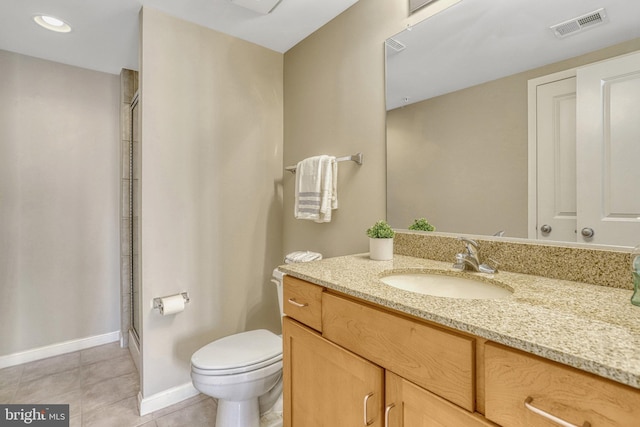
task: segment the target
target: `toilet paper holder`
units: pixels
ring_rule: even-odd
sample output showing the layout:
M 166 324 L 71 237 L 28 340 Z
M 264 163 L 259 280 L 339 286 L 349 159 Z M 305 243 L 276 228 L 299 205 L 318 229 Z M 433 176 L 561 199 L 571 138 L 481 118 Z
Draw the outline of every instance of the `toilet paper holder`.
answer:
M 173 295 L 168 295 L 166 296 L 153 298 L 153 309 L 161 309 L 163 304 L 162 305 L 162 300 L 163 298 L 167 298 L 173 296 L 175 295 Z M 187 292 L 182 292 L 178 294 L 174 294 L 176 295 L 180 295 L 183 297 L 185 304 L 190 302 L 190 300 L 189 296 Z

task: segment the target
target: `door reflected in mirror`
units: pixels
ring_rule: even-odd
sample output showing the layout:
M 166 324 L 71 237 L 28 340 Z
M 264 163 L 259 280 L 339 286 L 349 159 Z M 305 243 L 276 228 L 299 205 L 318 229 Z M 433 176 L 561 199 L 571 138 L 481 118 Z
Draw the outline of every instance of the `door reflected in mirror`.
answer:
M 530 183 L 531 160 L 537 155 L 529 147 L 529 109 L 528 82 L 534 79 L 640 50 L 640 2 L 570 0 L 561 2 L 541 1 L 524 1 L 504 2 L 465 0 L 391 38 L 403 49 L 393 49 L 387 42 L 387 220 L 394 228 L 406 228 L 417 218 L 427 218 L 439 231 L 470 234 L 493 235 L 503 230 L 506 237 L 536 238 L 537 216 Z M 606 23 L 563 38 L 556 38 L 549 26 L 600 8 L 605 7 Z M 581 238 L 580 230 L 573 230 L 574 240 L 549 234 L 546 239 L 631 246 L 637 243 L 598 241 L 600 226 L 583 225 L 579 228 L 593 228 L 596 234 L 590 240 Z M 611 221 L 629 220 L 633 215 L 626 211 Z

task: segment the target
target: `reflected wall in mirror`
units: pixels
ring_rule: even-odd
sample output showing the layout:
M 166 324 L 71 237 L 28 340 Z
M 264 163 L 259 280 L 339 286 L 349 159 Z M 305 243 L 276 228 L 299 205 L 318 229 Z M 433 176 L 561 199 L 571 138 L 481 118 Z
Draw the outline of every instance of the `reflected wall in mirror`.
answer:
M 509 237 L 529 237 L 528 142 L 528 80 L 640 50 L 640 2 L 569 0 L 561 2 L 520 0 L 508 2 L 489 0 L 463 0 L 454 6 L 391 38 L 393 42 L 387 44 L 387 220 L 395 228 L 407 228 L 415 218 L 425 217 L 436 227 L 437 231 L 489 235 L 502 231 Z M 602 24 L 562 38 L 555 37 L 549 26 L 599 9 L 605 8 Z

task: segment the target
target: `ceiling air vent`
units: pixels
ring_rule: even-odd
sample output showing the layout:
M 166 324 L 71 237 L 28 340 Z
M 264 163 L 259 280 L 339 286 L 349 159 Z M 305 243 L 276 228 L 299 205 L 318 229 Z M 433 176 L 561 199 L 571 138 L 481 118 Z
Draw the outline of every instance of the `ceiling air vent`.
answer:
M 607 22 L 607 17 L 605 9 L 602 8 L 581 16 L 563 22 L 550 27 L 557 38 L 562 38 Z
M 403 51 L 406 47 L 404 44 L 397 40 L 391 37 L 385 41 L 386 46 L 397 52 Z

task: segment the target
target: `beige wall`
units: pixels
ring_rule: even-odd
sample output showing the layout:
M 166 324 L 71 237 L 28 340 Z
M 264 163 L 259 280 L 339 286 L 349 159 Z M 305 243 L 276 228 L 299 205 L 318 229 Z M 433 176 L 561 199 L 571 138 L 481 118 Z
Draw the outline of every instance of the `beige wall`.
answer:
M 142 13 L 141 52 L 141 244 L 143 397 L 148 397 L 173 387 L 190 383 L 190 358 L 195 350 L 214 339 L 248 329 L 267 328 L 279 333 L 280 324 L 275 287 L 269 282 L 272 269 L 282 262 L 282 150 L 283 96 L 282 89 L 283 55 L 232 37 L 145 8 Z M 181 314 L 163 317 L 150 308 L 152 298 L 180 292 L 188 291 L 192 301 Z
M 339 209 L 334 212 L 332 222 L 320 224 L 304 220 L 295 220 L 293 214 L 294 192 L 294 176 L 288 172 L 284 179 L 284 252 L 295 250 L 314 250 L 329 256 L 368 251 L 368 242 L 365 230 L 377 220 L 385 218 L 386 167 L 385 150 L 384 47 L 384 40 L 402 29 L 408 8 L 405 0 L 361 0 L 356 4 L 286 53 L 284 70 L 285 108 L 284 165 L 294 165 L 304 158 L 321 154 L 341 156 L 361 152 L 365 155 L 362 167 L 350 162 L 339 164 L 338 193 Z
M 491 235 L 502 229 L 511 237 L 527 237 L 528 194 L 527 169 L 528 132 L 527 127 L 527 80 L 640 49 L 640 38 L 610 48 L 438 97 L 390 111 L 387 116 L 388 218 L 391 225 L 398 228 L 407 228 L 415 218 L 425 217 L 440 231 Z
M 118 212 L 119 182 L 119 77 L 7 52 L 0 51 L 0 180 L 0 356 L 54 344 L 119 331 L 119 235 Z

